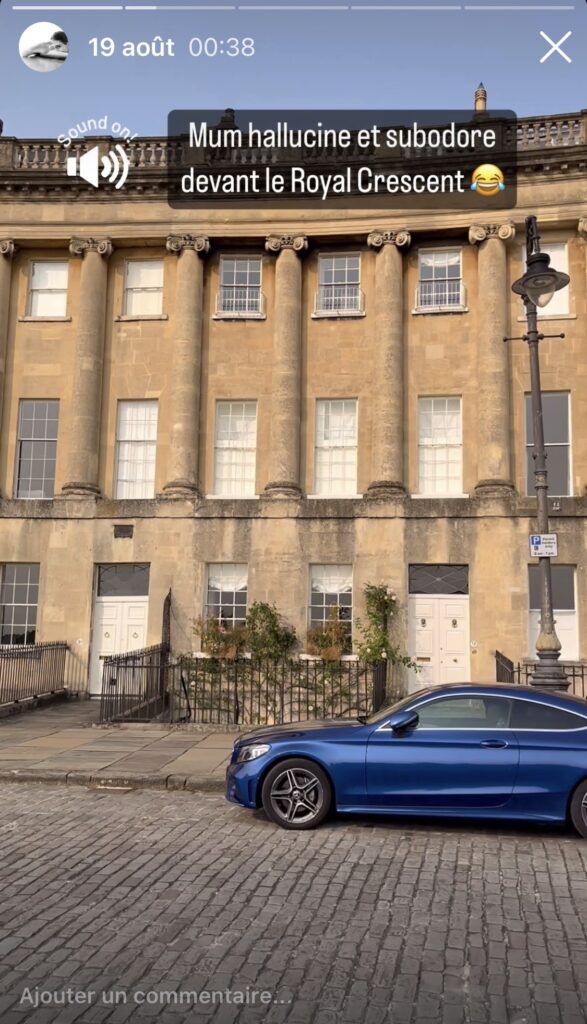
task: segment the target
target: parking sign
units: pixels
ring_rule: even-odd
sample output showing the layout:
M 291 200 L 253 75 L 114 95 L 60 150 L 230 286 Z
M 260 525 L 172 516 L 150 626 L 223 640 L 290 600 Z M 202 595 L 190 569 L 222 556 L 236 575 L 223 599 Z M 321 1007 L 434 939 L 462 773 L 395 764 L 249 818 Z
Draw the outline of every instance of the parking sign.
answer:
M 530 535 L 529 540 L 531 557 L 557 557 L 558 553 L 557 534 L 543 534 L 541 535 Z

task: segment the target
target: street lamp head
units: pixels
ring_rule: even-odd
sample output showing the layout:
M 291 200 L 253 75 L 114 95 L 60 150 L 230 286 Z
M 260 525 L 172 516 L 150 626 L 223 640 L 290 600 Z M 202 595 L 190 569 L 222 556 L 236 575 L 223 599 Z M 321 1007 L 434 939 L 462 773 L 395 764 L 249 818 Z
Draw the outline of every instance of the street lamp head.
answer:
M 550 257 L 546 252 L 537 251 L 527 256 L 527 268 L 525 274 L 512 285 L 513 291 L 542 309 L 550 302 L 556 291 L 560 290 L 569 284 L 569 276 L 550 267 Z

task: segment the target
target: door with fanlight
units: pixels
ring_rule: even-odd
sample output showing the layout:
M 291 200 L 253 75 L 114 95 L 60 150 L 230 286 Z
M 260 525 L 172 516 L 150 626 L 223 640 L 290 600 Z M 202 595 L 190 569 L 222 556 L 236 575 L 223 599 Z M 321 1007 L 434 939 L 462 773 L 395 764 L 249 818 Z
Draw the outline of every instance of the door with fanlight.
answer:
M 470 681 L 470 640 L 468 574 L 467 565 L 410 565 L 410 592 L 408 606 L 408 621 L 409 653 L 419 670 L 410 673 L 409 688 L 413 691 L 425 686 Z
M 90 664 L 90 695 L 97 696 L 101 695 L 103 662 L 105 657 L 143 648 L 147 644 L 149 565 L 130 563 L 102 564 L 97 567 Z

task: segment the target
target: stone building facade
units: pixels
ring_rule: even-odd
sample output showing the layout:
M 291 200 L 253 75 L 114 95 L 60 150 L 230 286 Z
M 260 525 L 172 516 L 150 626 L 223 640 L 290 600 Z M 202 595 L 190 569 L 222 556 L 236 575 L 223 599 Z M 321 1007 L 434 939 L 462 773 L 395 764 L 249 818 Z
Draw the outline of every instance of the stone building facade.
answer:
M 305 636 L 308 624 L 321 622 L 334 603 L 352 620 L 363 614 L 363 585 L 386 582 L 398 596 L 397 636 L 424 669 L 420 680 L 492 679 L 496 647 L 516 659 L 530 654 L 537 613 L 528 537 L 535 529 L 527 430 L 528 356 L 523 341 L 502 342 L 524 332 L 523 309 L 510 288 L 523 271 L 524 218 L 534 212 L 554 262 L 572 281 L 542 319 L 545 334 L 566 334 L 541 343 L 554 530 L 560 539 L 555 571 L 555 603 L 565 659 L 587 659 L 586 489 L 587 481 L 587 119 L 585 113 L 520 121 L 518 207 L 491 218 L 447 211 L 329 210 L 210 211 L 191 216 L 168 207 L 161 182 L 166 140 L 146 139 L 129 142 L 132 170 L 125 189 L 93 188 L 65 176 L 66 150 L 49 141 L 0 138 L 0 563 L 2 567 L 2 641 L 67 640 L 96 692 L 101 654 L 159 642 L 164 597 L 172 589 L 172 642 L 176 652 L 194 648 L 193 621 L 205 612 L 239 622 L 247 603 L 268 599 Z

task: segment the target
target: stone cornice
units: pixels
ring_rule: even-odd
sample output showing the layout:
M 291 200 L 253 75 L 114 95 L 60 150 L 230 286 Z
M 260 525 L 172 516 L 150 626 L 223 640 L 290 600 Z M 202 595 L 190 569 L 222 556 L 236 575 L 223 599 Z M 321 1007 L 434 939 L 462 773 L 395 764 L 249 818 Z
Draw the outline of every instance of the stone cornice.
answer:
M 384 231 L 378 230 L 372 230 L 367 237 L 367 245 L 376 249 L 380 249 L 386 245 L 393 244 L 399 249 L 410 246 L 411 240 L 411 236 L 408 230 L 395 231 L 391 230 Z
M 286 249 L 290 249 L 296 252 L 304 252 L 308 247 L 308 240 L 306 236 L 279 235 L 268 235 L 265 241 L 265 247 L 268 252 L 274 253 L 278 253 Z
M 108 238 L 72 238 L 69 248 L 72 255 L 83 257 L 89 252 L 95 252 L 107 259 L 111 256 L 114 248 L 112 241 Z
M 481 243 L 490 238 L 497 238 L 504 242 L 512 240 L 515 236 L 515 226 L 512 222 L 507 222 L 502 224 L 473 224 L 469 229 L 469 241 L 472 245 Z
M 0 520 L 69 521 L 73 519 L 96 519 L 109 522 L 154 518 L 176 522 L 180 518 L 208 520 L 230 520 L 253 521 L 274 519 L 276 514 L 282 516 L 285 503 L 276 511 L 274 501 L 254 499 L 199 499 L 194 494 L 183 509 L 165 498 L 115 500 L 102 496 L 94 496 L 90 501 L 83 497 L 78 501 L 58 499 L 20 499 L 0 497 Z M 296 521 L 313 520 L 317 522 L 359 520 L 373 517 L 394 520 L 400 518 L 414 521 L 439 520 L 456 523 L 463 520 L 501 518 L 504 513 L 523 524 L 535 519 L 535 500 L 506 488 L 489 494 L 473 494 L 467 498 L 416 498 L 398 493 L 389 495 L 389 511 L 384 500 L 373 500 L 365 497 L 317 499 L 297 495 L 292 513 Z M 561 498 L 561 510 L 553 516 L 553 525 L 571 529 L 574 521 L 582 532 L 587 524 L 587 494 Z M 198 506 L 194 513 L 194 500 Z
M 188 234 L 184 235 L 169 235 L 166 240 L 166 248 L 168 252 L 179 255 L 186 250 L 192 250 L 201 255 L 206 255 L 210 250 L 210 239 L 206 236 L 194 236 Z
M 18 250 L 18 245 L 11 239 L 2 239 L 0 242 L 0 255 L 4 256 L 6 259 L 11 260 L 15 255 Z

